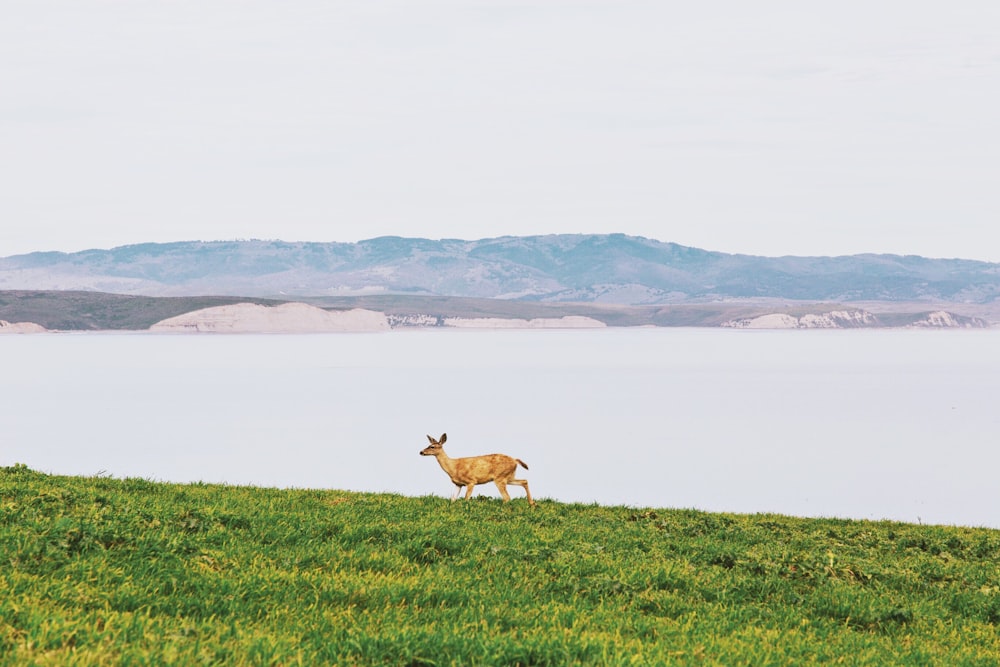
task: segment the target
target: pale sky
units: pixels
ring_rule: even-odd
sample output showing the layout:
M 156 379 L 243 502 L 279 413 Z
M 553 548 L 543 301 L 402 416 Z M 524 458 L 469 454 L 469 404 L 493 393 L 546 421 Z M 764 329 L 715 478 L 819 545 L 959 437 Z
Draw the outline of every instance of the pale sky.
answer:
M 767 255 L 831 255 L 874 252 L 1000 260 L 1000 3 L 995 0 L 682 1 L 468 0 L 0 0 L 0 256 L 40 250 L 78 250 L 152 241 L 256 238 L 313 241 L 352 241 L 383 235 L 473 239 L 506 235 L 622 232 L 719 251 Z

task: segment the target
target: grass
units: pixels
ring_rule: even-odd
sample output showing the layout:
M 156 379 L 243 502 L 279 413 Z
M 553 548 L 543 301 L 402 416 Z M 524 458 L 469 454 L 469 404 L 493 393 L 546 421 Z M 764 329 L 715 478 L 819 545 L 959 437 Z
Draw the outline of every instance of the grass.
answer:
M 17 466 L 0 469 L 0 665 L 441 665 L 789 665 L 819 663 L 861 665 L 996 665 L 1000 654 L 1000 531 L 893 523 L 563 504 L 543 499 L 534 511 L 520 498 L 508 504 L 485 498 L 453 504 L 441 498 L 203 485 L 172 485 L 136 479 L 58 477 Z

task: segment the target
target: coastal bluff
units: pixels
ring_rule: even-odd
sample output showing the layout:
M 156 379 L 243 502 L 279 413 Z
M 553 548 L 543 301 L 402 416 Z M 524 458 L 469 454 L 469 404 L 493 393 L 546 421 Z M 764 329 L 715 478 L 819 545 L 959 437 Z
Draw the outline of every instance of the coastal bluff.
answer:
M 201 309 L 163 320 L 150 327 L 150 331 L 164 333 L 316 333 L 389 331 L 390 325 L 384 313 L 362 309 L 352 309 L 344 311 L 330 311 L 303 303 L 289 303 L 273 306 L 242 303 Z

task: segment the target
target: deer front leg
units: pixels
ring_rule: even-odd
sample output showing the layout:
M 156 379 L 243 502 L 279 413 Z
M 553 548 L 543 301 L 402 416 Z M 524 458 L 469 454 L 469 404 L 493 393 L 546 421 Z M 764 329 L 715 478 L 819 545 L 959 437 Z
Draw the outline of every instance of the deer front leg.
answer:
M 467 500 L 470 498 L 473 493 L 474 487 L 475 487 L 475 483 L 470 483 L 467 487 L 465 498 Z
M 457 499 L 459 492 L 462 488 L 461 485 L 456 485 L 455 489 L 451 497 L 451 501 L 453 502 Z

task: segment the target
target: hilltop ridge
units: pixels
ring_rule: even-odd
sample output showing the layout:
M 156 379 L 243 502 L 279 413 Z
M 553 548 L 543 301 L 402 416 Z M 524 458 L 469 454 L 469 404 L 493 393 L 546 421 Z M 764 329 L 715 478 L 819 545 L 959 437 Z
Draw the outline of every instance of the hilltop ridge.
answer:
M 819 302 L 904 301 L 993 304 L 1000 295 L 1000 264 L 969 260 L 869 254 L 835 257 L 764 257 L 722 253 L 621 234 L 580 234 L 496 238 L 475 240 L 381 237 L 353 243 L 319 243 L 251 240 L 202 242 L 150 243 L 71 253 L 43 252 L 0 258 L 0 290 L 80 290 L 151 296 L 187 296 L 214 295 L 280 299 L 386 294 L 481 298 L 558 303 L 572 302 L 629 305 L 657 305 L 756 299 L 778 299 Z

